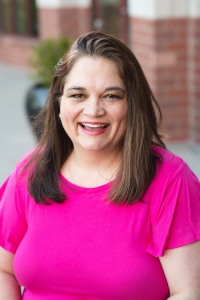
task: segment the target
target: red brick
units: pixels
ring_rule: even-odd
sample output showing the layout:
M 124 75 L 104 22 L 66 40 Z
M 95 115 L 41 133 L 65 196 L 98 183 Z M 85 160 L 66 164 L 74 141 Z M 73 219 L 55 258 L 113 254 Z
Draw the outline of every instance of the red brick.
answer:
M 91 17 L 91 12 L 89 8 L 64 8 L 60 9 L 39 9 L 39 15 L 40 29 L 41 27 L 40 33 L 40 37 L 43 39 L 50 36 L 53 37 L 57 37 L 62 35 L 70 37 L 76 39 L 80 35 L 86 32 L 91 30 L 91 24 L 92 26 Z
M 35 45 L 37 43 L 37 39 L 33 38 L 24 37 L 20 37 L 13 35 L 1 35 L 0 40 L 0 60 L 10 64 L 12 64 L 16 66 L 22 66 L 23 68 L 30 69 L 29 60 L 30 60 L 31 50 L 31 45 Z
M 131 44 L 136 55 L 143 68 L 151 87 L 161 107 L 163 114 L 163 124 L 169 132 L 169 135 L 174 139 L 184 139 L 188 138 L 188 100 L 187 77 L 187 71 L 188 65 L 187 61 L 188 57 L 187 38 L 187 19 L 181 19 L 159 20 L 155 21 L 132 18 L 130 22 L 132 37 Z

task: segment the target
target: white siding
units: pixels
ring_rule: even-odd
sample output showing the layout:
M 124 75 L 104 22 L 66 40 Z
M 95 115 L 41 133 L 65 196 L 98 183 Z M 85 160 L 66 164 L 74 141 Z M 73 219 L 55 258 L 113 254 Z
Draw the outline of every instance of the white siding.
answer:
M 156 19 L 181 18 L 192 16 L 190 17 L 200 17 L 200 0 L 128 0 L 128 12 L 130 16 L 142 18 L 155 20 Z
M 57 8 L 78 7 L 82 8 L 89 7 L 91 4 L 91 0 L 36 0 L 37 6 L 40 8 Z

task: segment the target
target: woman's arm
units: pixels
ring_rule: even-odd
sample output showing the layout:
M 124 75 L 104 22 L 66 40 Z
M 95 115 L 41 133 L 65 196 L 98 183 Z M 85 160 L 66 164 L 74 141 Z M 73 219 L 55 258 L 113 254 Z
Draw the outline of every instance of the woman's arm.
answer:
M 14 275 L 13 268 L 13 261 L 14 255 L 0 247 L 0 300 L 20 300 L 21 298 L 20 288 L 18 283 Z
M 160 257 L 160 261 L 162 265 L 169 286 L 170 292 L 170 296 L 168 300 L 200 300 L 200 241 L 193 243 L 188 245 L 173 249 L 165 251 L 164 257 Z

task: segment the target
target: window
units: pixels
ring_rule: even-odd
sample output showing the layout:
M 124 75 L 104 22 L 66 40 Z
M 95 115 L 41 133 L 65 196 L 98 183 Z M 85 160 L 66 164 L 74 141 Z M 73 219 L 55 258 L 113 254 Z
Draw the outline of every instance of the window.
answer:
M 0 0 L 0 32 L 7 33 L 32 36 L 37 35 L 37 11 L 36 7 L 35 0 Z
M 92 11 L 93 17 L 92 15 L 93 23 L 93 29 L 96 30 L 102 29 L 108 32 L 113 34 L 124 41 L 125 42 L 127 42 L 128 35 L 128 31 L 127 6 L 127 1 L 125 0 L 93 0 L 92 3 Z
M 109 31 L 110 32 L 119 36 L 120 32 L 120 27 L 119 29 L 120 23 L 120 13 L 119 4 L 119 0 L 103 0 L 103 11 L 104 29 Z

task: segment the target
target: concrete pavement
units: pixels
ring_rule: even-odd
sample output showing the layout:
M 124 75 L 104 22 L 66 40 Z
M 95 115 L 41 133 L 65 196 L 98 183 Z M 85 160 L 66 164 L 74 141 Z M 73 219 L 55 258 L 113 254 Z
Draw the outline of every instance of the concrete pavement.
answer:
M 1 143 L 0 152 L 0 184 L 2 184 L 5 179 L 14 168 L 17 161 L 29 150 L 34 147 L 35 143 L 24 109 L 25 96 L 28 89 L 32 84 L 27 72 L 23 71 L 23 70 L 0 63 L 0 139 Z M 200 148 L 196 151 L 187 145 L 187 143 L 176 143 L 174 144 L 168 144 L 168 148 L 175 153 L 180 156 L 186 161 L 200 180 Z
M 25 97 L 27 90 L 31 85 L 32 83 L 27 74 L 27 73 L 17 68 L 10 67 L 1 63 L 0 64 L 0 142 L 1 145 L 0 150 L 0 185 L 14 168 L 16 163 L 20 158 L 24 154 L 29 150 L 34 147 L 35 143 L 25 114 L 24 107 L 24 103 Z

